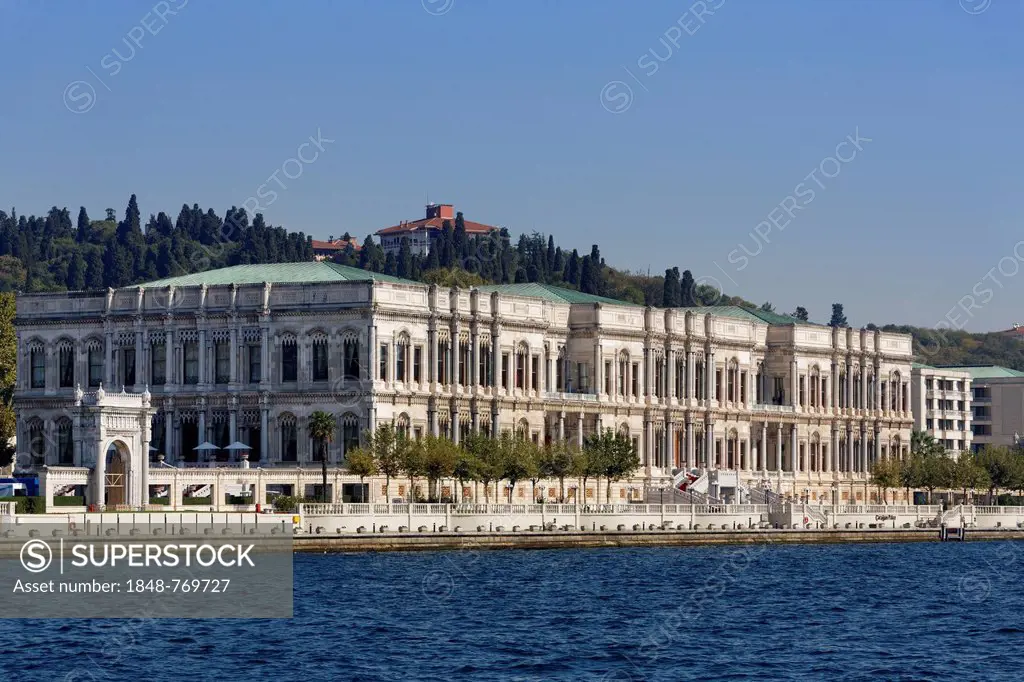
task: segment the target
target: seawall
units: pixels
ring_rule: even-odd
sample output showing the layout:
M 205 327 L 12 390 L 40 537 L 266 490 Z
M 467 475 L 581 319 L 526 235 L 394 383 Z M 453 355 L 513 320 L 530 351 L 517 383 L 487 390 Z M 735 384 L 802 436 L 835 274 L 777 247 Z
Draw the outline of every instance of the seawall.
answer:
M 295 552 L 358 552 L 527 549 L 571 549 L 613 547 L 651 547 L 768 544 L 825 544 L 850 543 L 940 542 L 939 529 L 904 529 L 826 530 L 772 529 L 768 530 L 719 531 L 602 531 L 439 533 L 336 534 L 304 535 L 293 538 Z M 967 541 L 1000 540 L 1024 540 L 1024 533 L 1007 530 L 969 530 L 965 533 Z

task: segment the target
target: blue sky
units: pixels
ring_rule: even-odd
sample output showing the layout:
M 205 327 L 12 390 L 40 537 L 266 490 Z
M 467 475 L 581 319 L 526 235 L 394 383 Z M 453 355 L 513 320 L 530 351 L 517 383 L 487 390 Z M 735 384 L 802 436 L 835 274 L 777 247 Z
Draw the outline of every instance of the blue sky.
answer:
M 989 331 L 1023 321 L 1024 251 L 1021 202 L 1024 47 L 1024 4 L 1016 0 L 712 0 L 689 2 L 433 0 L 261 2 L 177 0 L 139 2 L 0 0 L 0 57 L 5 65 L 0 113 L 0 204 L 28 213 L 85 205 L 94 218 L 111 206 L 120 214 L 134 191 L 144 215 L 195 202 L 219 211 L 246 201 L 277 172 L 276 197 L 263 205 L 268 221 L 323 238 L 349 231 L 358 236 L 421 214 L 426 200 L 453 202 L 469 219 L 555 235 L 558 244 L 587 251 L 594 242 L 613 266 L 657 273 L 673 265 L 757 302 L 770 300 L 784 312 L 803 304 L 815 319 L 827 321 L 832 301 L 842 301 L 851 324 L 898 322 Z M 322 152 L 309 144 L 301 152 L 310 163 L 285 163 L 320 130 Z

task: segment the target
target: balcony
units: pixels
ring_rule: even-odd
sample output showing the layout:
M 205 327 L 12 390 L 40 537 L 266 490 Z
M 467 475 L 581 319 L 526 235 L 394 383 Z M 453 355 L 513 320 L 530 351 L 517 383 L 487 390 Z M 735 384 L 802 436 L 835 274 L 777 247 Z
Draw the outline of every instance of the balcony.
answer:
M 588 393 L 576 393 L 554 392 L 544 392 L 543 397 L 545 400 L 571 402 L 598 402 L 598 397 L 596 394 Z
M 753 411 L 758 412 L 765 412 L 783 414 L 795 414 L 795 407 L 791 405 L 761 404 L 754 404 L 752 407 Z

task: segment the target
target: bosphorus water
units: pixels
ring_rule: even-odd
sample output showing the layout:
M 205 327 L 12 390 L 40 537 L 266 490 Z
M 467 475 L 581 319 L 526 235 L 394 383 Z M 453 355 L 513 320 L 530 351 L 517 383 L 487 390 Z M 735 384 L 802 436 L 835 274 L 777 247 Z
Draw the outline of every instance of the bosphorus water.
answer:
M 290 620 L 7 620 L 0 622 L 0 679 L 7 680 L 461 680 L 592 680 L 601 682 L 651 680 L 1018 680 L 1022 676 L 1024 633 L 1024 543 L 1007 542 L 717 547 L 527 551 L 476 551 L 470 539 L 461 551 L 426 553 L 296 555 L 295 560 L 295 618 Z

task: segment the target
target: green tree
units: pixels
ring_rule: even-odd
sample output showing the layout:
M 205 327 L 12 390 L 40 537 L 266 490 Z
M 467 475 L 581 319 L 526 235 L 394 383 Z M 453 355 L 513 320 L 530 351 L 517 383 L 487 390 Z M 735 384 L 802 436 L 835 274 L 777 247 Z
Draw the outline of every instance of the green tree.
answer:
M 973 454 L 965 452 L 960 454 L 953 468 L 951 486 L 963 491 L 964 504 L 968 504 L 968 490 L 973 494 L 975 490 L 988 488 L 990 480 L 986 469 L 978 463 L 977 459 Z
M 535 474 L 535 468 L 534 444 L 527 437 L 505 433 L 501 436 L 500 445 L 502 468 L 501 478 L 509 481 L 509 490 L 508 501 L 511 505 L 513 500 L 514 488 L 518 481 L 532 478 Z
M 103 260 L 99 250 L 92 249 L 89 253 L 86 260 L 87 264 L 85 279 L 85 288 L 89 290 L 96 291 L 104 288 Z
M 564 482 L 566 477 L 572 474 L 574 466 L 574 448 L 568 441 L 554 441 L 547 449 L 545 465 L 546 475 L 559 481 L 559 502 L 565 503 L 565 487 Z
M 436 484 L 442 479 L 452 477 L 459 461 L 460 451 L 457 445 L 447 438 L 429 435 L 424 440 L 424 456 L 423 471 L 428 481 L 428 496 L 431 501 L 440 499 L 440 495 Z
M 871 470 L 870 483 L 878 488 L 881 494 L 883 504 L 887 504 L 888 493 L 890 489 L 899 487 L 902 481 L 901 476 L 901 464 L 899 460 L 891 459 L 884 459 L 874 463 Z
M 399 434 L 399 453 L 401 470 L 409 479 L 408 501 L 412 503 L 417 501 L 415 490 L 415 478 L 426 475 L 426 453 L 423 441 L 413 440 Z
M 677 266 L 666 270 L 664 280 L 662 302 L 662 306 L 667 308 L 674 307 L 679 307 L 681 304 L 680 287 L 680 274 Z
M 80 250 L 76 249 L 70 260 L 68 270 L 66 285 L 69 290 L 77 291 L 85 289 L 87 265 Z
M 641 467 L 641 460 L 631 439 L 623 434 L 616 434 L 609 444 L 609 453 L 605 461 L 606 465 L 604 473 L 608 483 L 607 488 L 607 502 L 611 503 L 611 483 L 630 477 Z
M 832 327 L 847 327 L 849 326 L 841 303 L 832 303 L 832 315 L 829 324 Z
M 393 424 L 383 423 L 378 426 L 375 432 L 367 434 L 368 446 L 376 463 L 376 467 L 379 473 L 385 476 L 385 493 L 386 501 L 390 504 L 390 480 L 402 472 L 402 445 L 400 437 Z
M 953 468 L 953 462 L 944 452 L 942 455 L 926 456 L 922 461 L 920 486 L 928 490 L 928 504 L 932 504 L 932 496 L 935 489 L 943 489 L 951 487 L 954 483 Z
M 322 482 L 321 493 L 321 502 L 327 502 L 327 464 L 329 444 L 333 442 L 336 429 L 336 422 L 334 416 L 322 410 L 317 410 L 310 415 L 308 424 L 309 434 L 316 446 L 316 457 L 321 463 Z
M 479 463 L 475 455 L 464 447 L 459 447 L 455 466 L 452 475 L 459 483 L 458 493 L 455 497 L 456 502 L 460 501 L 466 482 L 476 480 Z
M 760 310 L 769 313 L 775 313 L 775 307 L 770 301 L 766 301 L 760 306 Z
M 694 307 L 698 305 L 696 297 L 696 286 L 695 281 L 689 269 L 683 271 L 680 287 L 681 293 L 681 305 L 684 307 Z
M 793 317 L 801 321 L 807 322 L 809 319 L 809 314 L 806 308 L 802 306 L 798 306 L 792 314 L 792 318 Z
M 504 474 L 504 465 L 502 461 L 500 445 L 498 441 L 483 434 L 472 434 L 465 442 L 466 449 L 473 455 L 475 462 L 475 480 L 485 485 L 485 501 L 489 503 L 490 499 L 489 489 L 492 482 L 497 483 Z
M 986 470 L 989 478 L 989 504 L 994 504 L 996 490 L 1008 487 L 1012 465 L 1012 454 L 1008 448 L 1004 446 L 985 445 L 983 449 L 976 454 L 976 460 L 979 465 Z
M 367 502 L 363 492 L 365 488 L 364 478 L 374 476 L 378 473 L 377 464 L 373 454 L 370 450 L 363 448 L 356 448 L 346 454 L 345 463 L 350 474 L 358 476 L 360 480 L 360 502 Z

